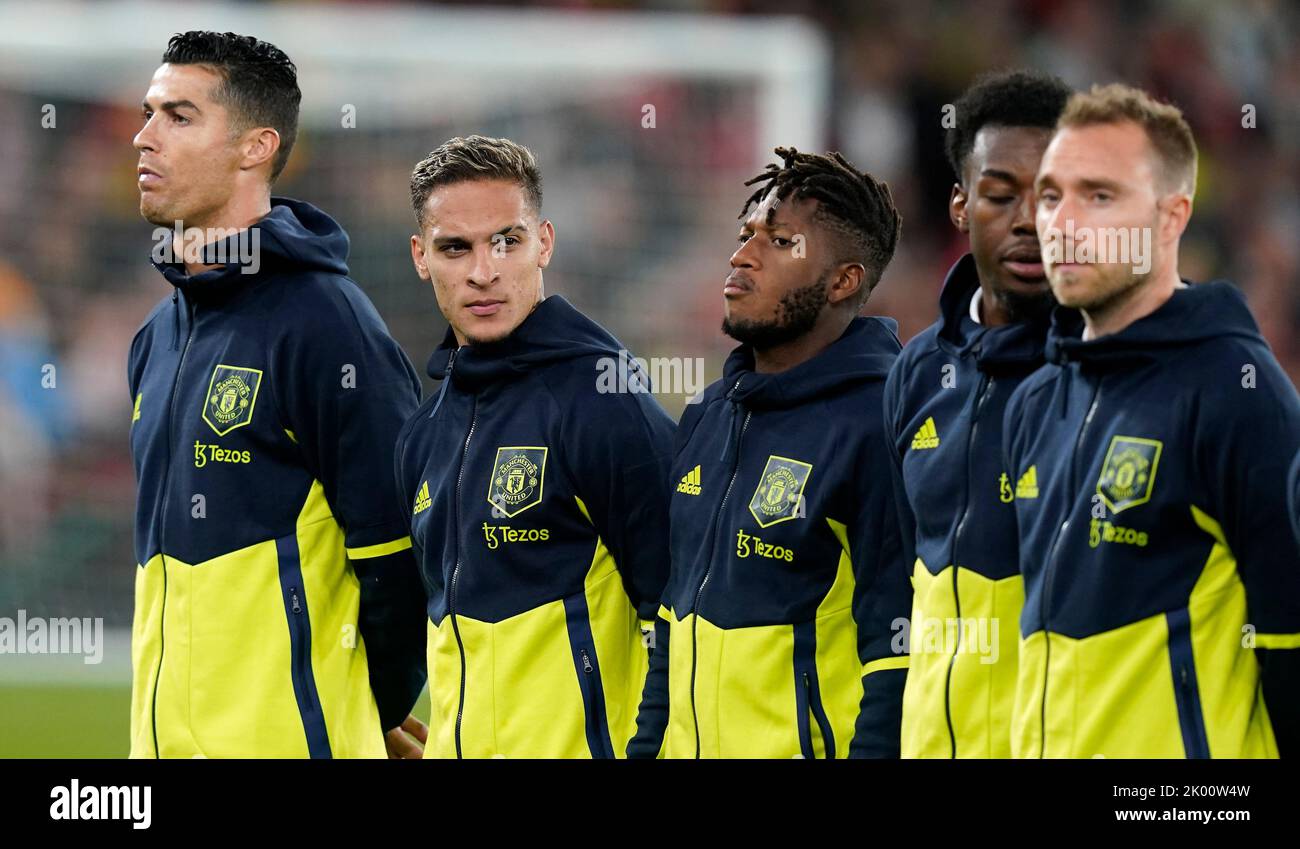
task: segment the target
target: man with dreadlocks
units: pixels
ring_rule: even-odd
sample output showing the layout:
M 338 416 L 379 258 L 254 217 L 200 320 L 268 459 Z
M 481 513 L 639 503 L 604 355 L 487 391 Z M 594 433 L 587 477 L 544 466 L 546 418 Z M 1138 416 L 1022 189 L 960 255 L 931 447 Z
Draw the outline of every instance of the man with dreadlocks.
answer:
M 670 577 L 655 625 L 655 646 L 629 757 L 897 757 L 906 643 L 894 628 L 908 616 L 910 597 L 890 482 L 878 474 L 889 462 L 881 408 L 884 380 L 900 349 L 893 320 L 857 316 L 896 250 L 901 222 L 886 184 L 858 170 L 836 152 L 823 157 L 777 147 L 782 161 L 745 184 L 759 186 L 741 211 L 740 242 L 724 285 L 724 332 L 741 343 L 726 360 L 723 377 L 688 407 L 677 429 L 670 482 Z

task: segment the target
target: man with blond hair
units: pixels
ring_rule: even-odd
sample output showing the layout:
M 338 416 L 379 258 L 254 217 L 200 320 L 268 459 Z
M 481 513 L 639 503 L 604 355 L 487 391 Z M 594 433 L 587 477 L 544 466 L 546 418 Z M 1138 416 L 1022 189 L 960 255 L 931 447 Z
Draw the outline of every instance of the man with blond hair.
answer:
M 1286 513 L 1286 470 L 1300 443 L 1300 398 L 1268 348 L 1238 290 L 1226 282 L 1191 284 L 1178 277 L 1178 246 L 1192 212 L 1197 147 L 1180 111 L 1128 86 L 1111 85 L 1074 95 L 1066 106 L 1036 176 L 1036 223 L 1050 285 L 1059 304 L 1047 342 L 1047 365 L 1021 385 L 1006 408 L 1004 458 L 1015 480 L 1020 561 L 1025 587 L 1020 667 L 1012 730 L 1012 754 L 1021 757 L 1272 757 L 1297 751 L 1300 568 Z

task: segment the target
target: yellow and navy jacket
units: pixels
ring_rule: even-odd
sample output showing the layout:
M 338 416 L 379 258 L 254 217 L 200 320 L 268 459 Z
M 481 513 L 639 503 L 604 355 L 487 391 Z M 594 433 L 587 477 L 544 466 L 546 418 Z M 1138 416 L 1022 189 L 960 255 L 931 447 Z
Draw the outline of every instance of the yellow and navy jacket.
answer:
M 1271 757 L 1292 743 L 1300 713 L 1300 562 L 1286 512 L 1286 470 L 1300 443 L 1300 398 L 1261 336 L 1239 292 L 1225 282 L 1180 287 L 1162 307 L 1117 333 L 1083 342 L 1078 314 L 1057 308 L 1047 345 L 1048 364 L 1022 383 L 1008 405 L 1004 427 L 1006 461 L 1017 479 L 1032 474 L 1037 488 L 1015 498 L 1025 592 L 1019 678 L 1012 729 L 1012 752 L 1016 757 Z
M 424 403 L 400 433 L 397 459 L 399 491 L 428 594 L 428 663 L 431 709 L 426 757 L 496 757 L 611 758 L 621 755 L 634 729 L 635 711 L 648 663 L 640 622 L 652 620 L 668 572 L 666 492 L 673 422 L 650 394 L 642 373 L 616 339 L 557 295 L 544 299 L 514 332 L 502 342 L 458 347 L 451 331 L 429 361 L 429 374 L 442 381 L 439 392 Z
M 910 603 L 887 459 L 889 444 L 882 425 L 881 402 L 884 380 L 900 348 L 891 319 L 856 318 L 841 337 L 816 357 L 780 374 L 756 373 L 751 350 L 739 346 L 726 360 L 723 379 L 709 387 L 683 414 L 675 440 L 670 517 L 672 572 L 656 622 L 654 650 L 630 757 L 897 757 L 900 707 L 907 662 L 901 631 Z
M 401 723 L 424 685 L 424 599 L 403 516 L 393 502 L 392 454 L 397 432 L 419 402 L 419 377 L 360 288 L 346 276 L 347 235 L 330 217 L 306 203 L 275 198 L 271 212 L 245 234 L 254 261 L 187 276 L 182 265 L 155 263 L 175 291 L 154 309 L 130 345 L 129 383 L 134 409 L 130 442 L 138 484 L 135 531 L 136 570 L 131 731 L 131 756 L 384 757 L 383 730 Z M 240 251 L 213 243 L 208 256 L 237 256 Z
M 1014 500 L 1017 484 L 1023 493 L 1033 486 L 1032 480 L 1013 481 L 1002 466 L 1002 419 L 1008 399 L 1023 379 L 1043 364 L 1048 320 L 985 328 L 971 319 L 968 307 L 980 288 L 973 257 L 967 254 L 950 269 L 940 299 L 941 319 L 909 342 L 891 370 L 885 389 L 885 424 L 892 442 L 891 463 L 903 491 L 898 500 L 908 562 L 912 564 L 913 603 L 910 626 L 910 661 L 903 703 L 901 754 L 905 757 L 1010 757 L 1010 716 L 1017 678 L 1018 622 L 1024 597 L 1017 558 Z

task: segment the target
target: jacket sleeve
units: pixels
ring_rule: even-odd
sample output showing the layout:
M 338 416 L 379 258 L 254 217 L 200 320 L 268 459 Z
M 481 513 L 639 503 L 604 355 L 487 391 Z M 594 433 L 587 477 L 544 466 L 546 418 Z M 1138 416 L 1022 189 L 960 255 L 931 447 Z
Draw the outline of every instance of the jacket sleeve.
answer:
M 907 574 L 911 575 L 916 559 L 916 522 L 905 487 L 902 466 L 902 456 L 898 448 L 902 425 L 902 392 L 906 377 L 907 361 L 901 355 L 891 369 L 886 382 L 883 405 L 885 436 L 888 446 L 890 474 L 903 554 L 902 558 Z
M 556 398 L 565 410 L 565 462 L 593 527 L 617 563 L 625 589 L 643 623 L 654 621 L 668 575 L 668 481 L 674 422 L 649 394 L 617 393 L 593 395 L 589 392 Z
M 1255 651 L 1260 662 L 1263 694 L 1281 755 L 1300 756 L 1300 557 L 1287 508 L 1287 472 L 1300 444 L 1300 396 L 1269 351 L 1261 346 L 1241 350 L 1241 356 L 1224 358 L 1208 367 L 1223 373 L 1206 382 L 1213 387 L 1196 423 L 1196 451 L 1207 501 L 1195 521 L 1232 554 L 1245 587 L 1249 625 L 1253 626 Z M 1254 385 L 1243 379 L 1243 364 L 1253 365 Z
M 671 636 L 670 622 L 664 616 L 662 605 L 653 620 L 653 636 L 649 667 L 637 716 L 636 732 L 629 742 L 627 752 L 629 758 L 653 759 L 662 756 L 669 716 L 669 648 Z M 672 455 L 673 461 L 681 453 L 694 427 L 698 423 L 703 407 L 702 403 L 688 405 L 673 433 L 672 442 Z M 666 481 L 663 497 L 666 511 L 671 501 L 671 476 Z M 671 569 L 667 580 L 672 583 Z M 663 605 L 667 604 L 666 590 Z
M 397 433 L 419 404 L 420 385 L 413 367 L 367 300 L 326 296 L 294 331 L 286 334 L 273 361 L 284 363 L 275 373 L 288 378 L 277 390 L 285 425 L 344 533 L 346 553 L 361 586 L 357 628 L 365 645 L 371 686 L 384 730 L 396 727 L 411 710 L 424 684 L 425 605 L 405 514 L 394 501 L 394 456 Z
M 669 687 L 668 678 L 670 623 L 658 614 L 654 620 L 648 671 L 637 715 L 636 730 L 628 744 L 626 754 L 629 759 L 656 759 L 662 754 L 669 714 Z
M 902 696 L 908 667 L 906 624 L 911 608 L 911 594 L 893 489 L 878 478 L 864 474 L 857 492 L 850 494 L 849 518 L 841 542 L 849 553 L 855 576 L 853 615 L 857 626 L 859 658 L 863 665 L 863 694 L 849 755 L 853 758 L 897 758 L 900 750 Z M 893 450 L 892 441 L 878 422 L 863 448 L 870 453 Z M 860 458 L 857 468 L 878 468 L 883 458 L 878 454 Z

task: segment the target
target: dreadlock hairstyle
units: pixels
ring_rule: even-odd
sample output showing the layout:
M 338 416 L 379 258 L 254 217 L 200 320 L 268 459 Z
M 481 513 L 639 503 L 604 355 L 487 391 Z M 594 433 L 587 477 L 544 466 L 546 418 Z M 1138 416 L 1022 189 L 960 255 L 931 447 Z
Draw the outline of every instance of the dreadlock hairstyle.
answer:
M 864 302 L 881 278 L 894 253 L 901 234 L 901 219 L 887 184 L 856 168 L 837 151 L 825 155 L 802 153 L 791 147 L 777 147 L 774 151 L 782 160 L 781 166 L 771 162 L 761 174 L 745 182 L 746 186 L 759 186 L 745 203 L 739 216 L 743 221 L 750 209 L 774 190 L 779 202 L 791 197 L 819 201 L 814 219 L 844 236 L 837 262 L 861 262 L 867 272 L 857 300 L 858 307 Z M 770 221 L 774 209 L 767 213 Z

